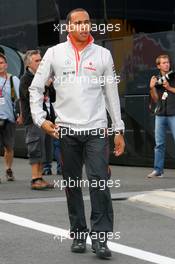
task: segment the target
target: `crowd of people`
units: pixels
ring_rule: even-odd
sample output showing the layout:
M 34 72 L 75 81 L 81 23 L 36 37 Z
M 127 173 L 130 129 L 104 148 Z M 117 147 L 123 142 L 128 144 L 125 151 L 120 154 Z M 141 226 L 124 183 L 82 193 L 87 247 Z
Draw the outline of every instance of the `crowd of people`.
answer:
M 12 169 L 14 151 L 15 135 L 16 125 L 19 125 L 23 124 L 25 128 L 25 141 L 27 148 L 29 161 L 31 165 L 32 176 L 31 183 L 31 189 L 38 190 L 50 189 L 54 188 L 54 185 L 49 183 L 43 179 L 43 175 L 52 175 L 51 165 L 54 157 L 57 162 L 57 170 L 56 174 L 61 175 L 60 154 L 59 139 L 54 139 L 33 123 L 30 108 L 29 87 L 33 79 L 41 60 L 41 55 L 39 50 L 28 50 L 26 53 L 24 58 L 25 72 L 19 81 L 17 76 L 13 76 L 7 72 L 8 65 L 6 55 L 1 47 L 0 60 L 0 142 L 4 150 L 4 154 L 6 177 L 8 181 L 14 181 L 15 179 L 14 173 Z M 52 103 L 54 103 L 56 99 L 56 92 L 52 83 L 52 79 L 49 79 L 46 83 L 43 95 L 43 109 L 46 113 L 46 119 L 55 122 L 55 112 Z

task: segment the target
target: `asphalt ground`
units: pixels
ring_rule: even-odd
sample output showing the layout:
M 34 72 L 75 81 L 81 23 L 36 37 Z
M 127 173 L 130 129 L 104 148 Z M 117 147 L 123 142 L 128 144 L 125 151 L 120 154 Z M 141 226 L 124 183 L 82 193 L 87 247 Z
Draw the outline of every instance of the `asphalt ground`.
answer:
M 64 191 L 57 186 L 54 190 L 44 191 L 34 191 L 30 189 L 30 166 L 27 159 L 14 159 L 14 170 L 16 178 L 16 182 L 6 182 L 3 174 L 2 157 L 0 160 L 0 173 L 2 181 L 0 185 L 0 264 L 43 264 L 48 263 L 53 264 L 60 263 L 103 263 L 91 251 L 90 243 L 87 246 L 87 252 L 84 254 L 79 254 L 71 253 L 70 248 L 72 241 L 68 238 L 69 226 L 66 201 Z M 141 195 L 146 195 L 150 197 L 154 191 L 174 193 L 175 179 L 174 170 L 165 170 L 165 178 L 161 179 L 145 179 L 145 177 L 151 170 L 151 168 L 147 168 L 116 166 L 111 166 L 112 174 L 112 178 L 114 182 L 120 183 L 120 186 L 114 184 L 111 190 L 115 219 L 113 237 L 109 241 L 109 246 L 112 250 L 113 256 L 109 263 L 130 264 L 155 263 L 171 264 L 175 263 L 175 253 L 174 249 L 175 233 L 175 211 L 164 207 L 146 202 L 139 199 L 132 200 L 132 198 Z M 85 202 L 86 214 L 87 222 L 89 227 L 90 207 L 88 185 L 83 190 Z M 62 178 L 56 175 L 44 177 L 51 182 L 60 182 Z M 53 166 L 55 169 L 56 165 L 54 162 Z M 85 172 L 83 178 L 86 179 Z M 164 195 L 165 200 L 168 198 Z

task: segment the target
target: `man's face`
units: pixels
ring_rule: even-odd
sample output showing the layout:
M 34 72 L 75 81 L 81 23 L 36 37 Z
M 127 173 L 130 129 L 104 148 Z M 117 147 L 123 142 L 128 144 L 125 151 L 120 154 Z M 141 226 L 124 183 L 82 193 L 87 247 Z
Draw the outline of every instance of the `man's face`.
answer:
M 29 66 L 34 73 L 36 72 L 41 61 L 41 55 L 39 54 L 33 54 L 30 58 L 30 62 L 28 66 Z
M 170 69 L 170 63 L 168 58 L 160 58 L 160 64 L 157 65 L 158 69 L 163 73 L 168 73 Z
M 80 11 L 72 13 L 71 18 L 70 24 L 68 28 L 68 32 L 73 36 L 76 41 L 82 42 L 86 42 L 89 36 L 90 32 L 91 24 L 89 16 L 87 12 L 83 11 Z
M 5 60 L 3 60 L 5 59 L 0 57 L 0 73 L 2 74 L 6 72 L 8 66 Z

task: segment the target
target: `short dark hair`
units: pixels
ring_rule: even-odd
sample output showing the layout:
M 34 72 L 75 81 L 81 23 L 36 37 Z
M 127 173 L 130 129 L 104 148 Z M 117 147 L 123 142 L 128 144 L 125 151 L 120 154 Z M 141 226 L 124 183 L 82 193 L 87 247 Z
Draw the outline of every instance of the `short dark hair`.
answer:
M 7 59 L 5 55 L 2 53 L 0 53 L 0 57 L 1 59 L 2 57 L 7 64 Z
M 77 8 L 72 10 L 67 14 L 66 20 L 66 24 L 70 24 L 69 23 L 71 20 L 71 15 L 76 12 L 84 12 L 88 13 L 85 9 L 81 8 Z

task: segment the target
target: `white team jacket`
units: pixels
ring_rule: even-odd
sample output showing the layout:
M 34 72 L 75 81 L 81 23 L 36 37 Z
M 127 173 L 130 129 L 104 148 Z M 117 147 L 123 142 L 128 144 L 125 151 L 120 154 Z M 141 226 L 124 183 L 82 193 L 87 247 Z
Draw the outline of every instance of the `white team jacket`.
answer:
M 61 126 L 69 127 L 75 130 L 88 130 L 98 128 L 107 128 L 107 121 L 106 108 L 108 111 L 112 120 L 114 130 L 124 129 L 124 124 L 121 119 L 120 104 L 117 84 L 115 80 L 115 72 L 112 57 L 110 51 L 105 48 L 94 44 L 92 36 L 88 44 L 83 51 L 79 52 L 75 48 L 68 37 L 67 41 L 48 49 L 43 58 L 36 73 L 32 83 L 29 89 L 30 93 L 30 103 L 32 116 L 35 124 L 41 126 L 45 119 L 45 111 L 43 111 L 43 97 L 44 87 L 46 82 L 50 76 L 54 77 L 54 86 L 56 90 L 56 97 L 55 110 L 57 117 L 57 123 Z

